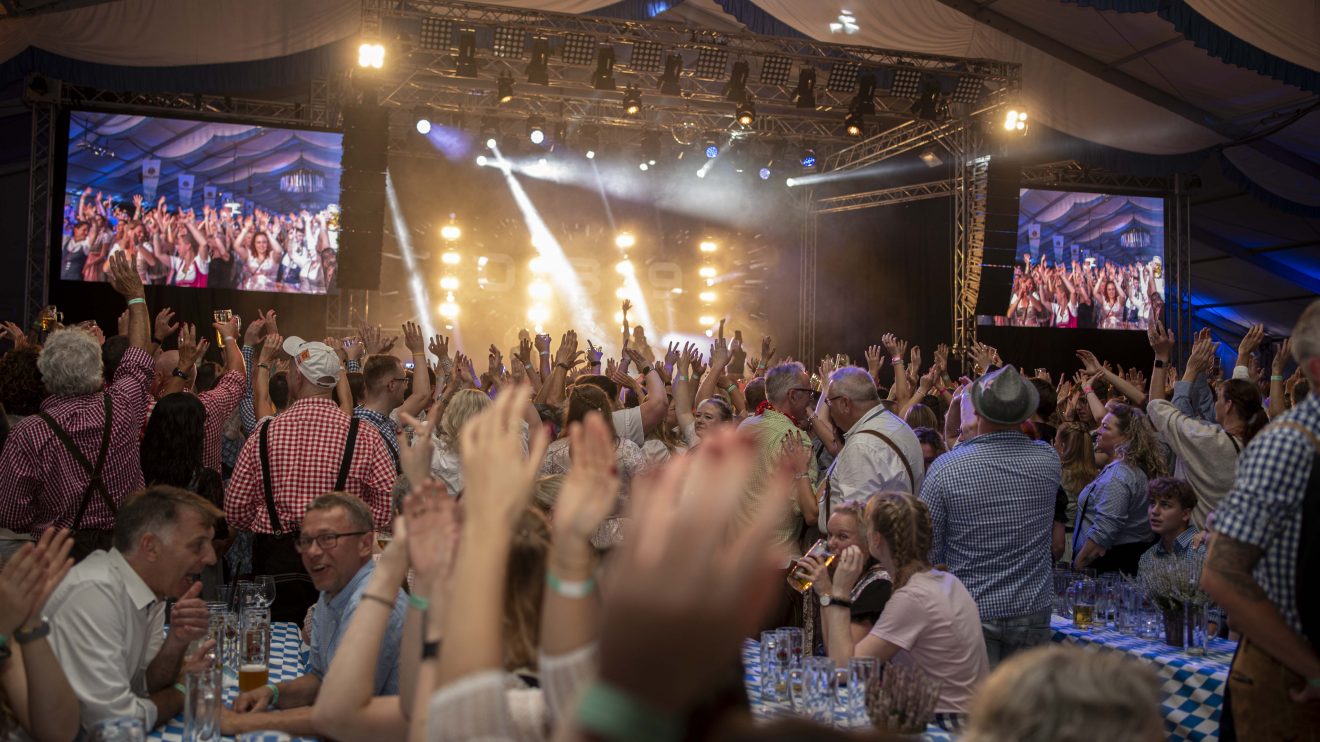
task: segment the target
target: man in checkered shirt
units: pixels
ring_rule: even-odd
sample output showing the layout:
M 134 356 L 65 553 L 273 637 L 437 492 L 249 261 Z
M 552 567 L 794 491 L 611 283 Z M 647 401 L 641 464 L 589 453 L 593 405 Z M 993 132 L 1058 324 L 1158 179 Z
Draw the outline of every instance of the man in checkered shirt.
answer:
M 431 388 L 425 352 L 425 343 L 420 326 L 408 321 L 403 327 L 405 343 L 411 354 L 415 369 L 412 375 L 412 393 L 408 394 L 409 374 L 398 357 L 384 353 L 368 356 L 363 370 L 365 393 L 362 403 L 354 409 L 353 415 L 377 430 L 389 450 L 397 471 L 399 470 L 399 451 L 397 435 L 399 430 L 400 412 L 419 417 L 431 402 Z
M 1253 439 L 1240 458 L 1233 488 L 1213 517 L 1214 532 L 1200 584 L 1228 613 L 1233 626 L 1243 637 L 1234 660 L 1229 684 L 1238 739 L 1309 739 L 1320 730 L 1320 617 L 1315 597 L 1316 575 L 1306 575 L 1298 562 L 1315 564 L 1320 491 L 1320 438 L 1320 397 L 1313 395 L 1282 416 Z M 1292 353 L 1313 387 L 1320 383 L 1320 300 L 1309 305 L 1292 333 Z
M 288 337 L 282 347 L 292 358 L 293 369 L 288 373 L 290 407 L 272 420 L 259 424 L 247 440 L 237 462 L 226 493 L 226 514 L 231 526 L 254 532 L 253 573 L 274 575 L 277 583 L 276 602 L 271 611 L 275 620 L 301 620 L 318 595 L 292 543 L 308 504 L 318 497 L 334 490 L 345 456 L 351 420 L 333 400 L 333 393 L 342 365 L 334 351 L 327 344 Z M 396 474 L 393 460 L 381 437 L 371 428 L 360 425 L 345 472 L 343 490 L 362 499 L 371 509 L 376 529 L 385 529 L 391 521 L 391 493 Z M 262 428 L 267 425 L 267 446 L 273 502 L 278 529 L 268 514 L 262 463 Z
M 153 372 L 150 325 L 141 279 L 123 255 L 111 260 L 110 283 L 129 303 L 128 347 L 109 386 L 104 384 L 101 348 L 94 337 L 79 328 L 52 332 L 39 356 L 38 367 L 51 396 L 42 402 L 41 413 L 26 417 L 12 429 L 0 457 L 0 527 L 35 535 L 51 527 L 75 530 L 74 558 L 81 559 L 96 549 L 109 548 L 118 504 L 143 485 L 138 442 Z M 64 433 L 79 453 L 75 455 L 60 438 Z

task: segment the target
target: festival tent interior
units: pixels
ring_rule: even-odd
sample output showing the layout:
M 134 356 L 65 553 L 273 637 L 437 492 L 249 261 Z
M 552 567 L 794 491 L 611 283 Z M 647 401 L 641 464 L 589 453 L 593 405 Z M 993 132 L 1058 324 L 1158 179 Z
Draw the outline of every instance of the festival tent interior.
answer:
M 778 0 L 488 0 L 488 4 L 643 21 L 654 19 L 717 29 L 925 53 L 1011 61 L 1022 65 L 1021 102 L 1031 111 L 1033 147 L 1115 172 L 1191 175 L 1191 292 L 1195 322 L 1232 344 L 1248 325 L 1262 322 L 1272 334 L 1287 334 L 1293 320 L 1320 289 L 1320 6 L 1312 0 L 884 0 L 857 2 Z M 28 74 L 38 73 L 73 83 L 119 90 L 281 95 L 304 88 L 309 79 L 353 63 L 366 4 L 358 0 L 0 0 L 0 74 L 5 102 L 0 106 L 0 204 L 6 224 L 25 224 L 30 114 L 21 99 Z M 13 281 L 21 281 L 21 230 L 6 230 L 4 295 L 15 296 Z M 264 143 L 264 166 L 284 168 L 280 142 Z M 10 300 L 0 300 L 0 309 L 13 314 Z

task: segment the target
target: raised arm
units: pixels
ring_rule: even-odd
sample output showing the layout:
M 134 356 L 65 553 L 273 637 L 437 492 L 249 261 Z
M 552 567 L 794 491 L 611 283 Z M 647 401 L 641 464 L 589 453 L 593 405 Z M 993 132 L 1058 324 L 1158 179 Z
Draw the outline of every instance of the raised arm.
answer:
M 254 372 L 252 387 L 254 414 L 257 421 L 276 414 L 276 410 L 271 400 L 269 392 L 269 384 L 270 378 L 273 373 L 273 365 L 282 345 L 283 338 L 277 334 L 269 333 L 262 343 L 257 366 Z
M 668 402 L 664 383 L 655 367 L 655 361 L 648 346 L 628 347 L 627 351 L 645 375 L 646 395 L 640 406 L 644 435 L 663 424 L 668 411 Z
M 910 395 L 911 387 L 906 371 L 904 358 L 908 344 L 906 340 L 901 340 L 891 333 L 886 333 L 882 338 L 882 343 L 890 357 L 892 366 L 894 370 L 894 382 L 891 392 L 891 399 L 905 399 Z
M 675 409 L 680 430 L 686 430 L 694 424 L 694 406 L 692 386 L 690 377 L 692 360 L 696 353 L 696 345 L 689 343 L 685 343 L 676 362 L 673 389 Z
M 1085 373 L 1092 378 L 1092 385 L 1095 378 L 1103 378 L 1136 406 L 1144 408 L 1147 400 L 1144 392 L 1116 373 L 1103 367 L 1089 350 L 1078 350 L 1077 357 L 1083 361 Z
M 1284 373 L 1288 360 L 1291 355 L 1291 343 L 1290 339 L 1285 338 L 1275 350 L 1272 365 L 1272 373 L 1270 383 L 1269 415 L 1272 420 L 1287 410 L 1285 395 L 1285 380 Z
M 1164 399 L 1167 368 L 1170 361 L 1174 340 L 1158 318 L 1152 317 L 1147 328 L 1149 344 L 1154 352 L 1155 360 L 1151 375 L 1149 394 L 1149 400 Z
M 414 364 L 411 395 L 404 401 L 398 410 L 416 416 L 429 406 L 433 400 L 425 346 L 425 341 L 421 328 L 415 323 L 410 321 L 403 324 L 404 342 L 410 353 Z
M 725 371 L 729 362 L 729 353 L 727 341 L 721 332 L 711 349 L 711 362 L 706 374 L 702 379 L 698 388 L 695 402 L 699 404 L 714 395 L 719 378 Z

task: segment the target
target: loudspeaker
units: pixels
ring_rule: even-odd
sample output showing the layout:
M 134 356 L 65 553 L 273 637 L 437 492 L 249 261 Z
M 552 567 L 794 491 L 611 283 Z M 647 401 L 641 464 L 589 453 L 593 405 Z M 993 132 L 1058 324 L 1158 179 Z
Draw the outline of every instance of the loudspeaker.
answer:
M 337 281 L 338 287 L 344 289 L 375 290 L 379 288 L 385 205 L 385 174 L 388 156 L 388 110 L 378 105 L 351 105 L 343 110 L 344 131 L 340 202 L 341 213 Z
M 976 310 L 977 315 L 1003 315 L 1011 302 L 1014 265 L 1016 261 L 1018 235 L 1021 163 L 1003 156 L 993 156 L 987 166 L 987 190 L 984 238 L 981 265 L 981 278 Z

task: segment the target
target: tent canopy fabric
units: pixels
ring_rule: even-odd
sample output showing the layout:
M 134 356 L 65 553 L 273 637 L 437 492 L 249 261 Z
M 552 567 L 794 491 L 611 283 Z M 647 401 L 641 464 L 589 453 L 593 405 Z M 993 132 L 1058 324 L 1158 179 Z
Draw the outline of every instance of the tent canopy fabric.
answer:
M 1286 332 L 1301 300 L 1320 274 L 1320 164 L 1320 0 L 870 0 L 864 3 L 788 0 L 487 0 L 487 4 L 640 20 L 656 18 L 720 29 L 738 29 L 924 53 L 999 59 L 1023 64 L 1022 100 L 1037 127 L 1077 141 L 1117 161 L 1141 159 L 1144 166 L 1199 170 L 1206 187 L 1193 199 L 1195 300 L 1201 317 L 1230 333 L 1253 320 L 1265 321 L 1273 332 Z M 33 70 L 98 86 L 145 90 L 242 91 L 326 73 L 347 66 L 362 19 L 361 0 L 52 0 L 23 4 L 27 11 L 0 13 L 0 76 L 12 81 Z M 276 146 L 242 166 L 274 172 L 289 167 Z M 189 167 L 219 164 L 188 161 Z

